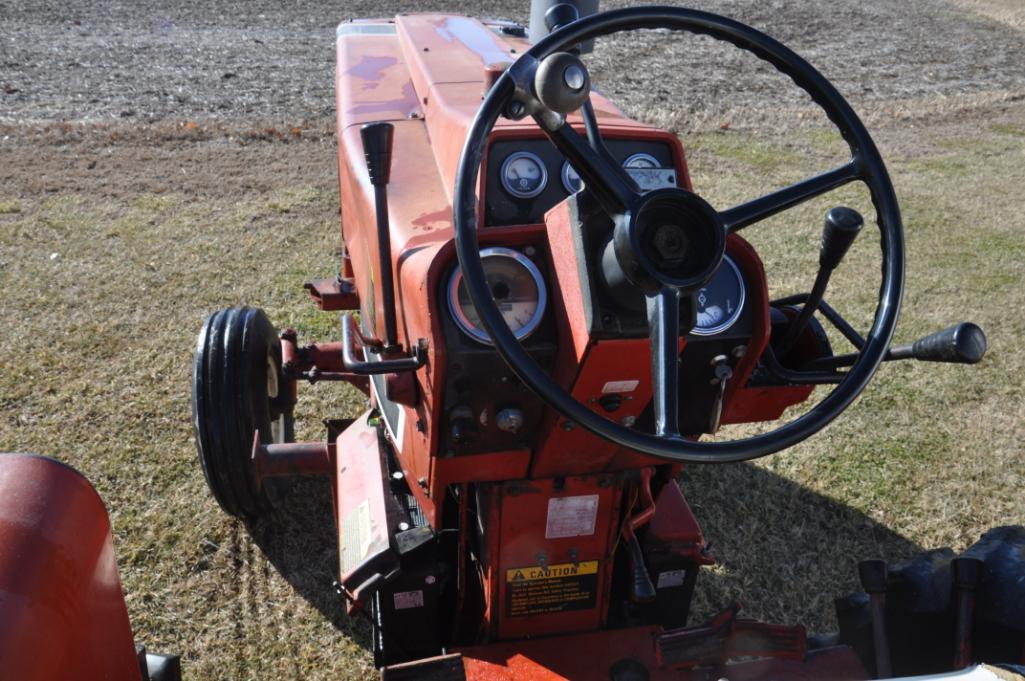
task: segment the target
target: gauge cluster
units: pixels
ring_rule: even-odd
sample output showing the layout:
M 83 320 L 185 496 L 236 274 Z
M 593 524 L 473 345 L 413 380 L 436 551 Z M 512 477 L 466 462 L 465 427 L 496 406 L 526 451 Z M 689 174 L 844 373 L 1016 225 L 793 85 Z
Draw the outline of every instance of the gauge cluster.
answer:
M 500 226 L 541 223 L 545 213 L 562 200 L 583 188 L 583 183 L 575 170 L 547 140 L 519 140 L 493 143 L 489 150 L 485 197 L 485 225 Z M 658 142 L 608 140 L 607 145 L 612 155 L 631 175 L 642 191 L 667 186 L 677 186 L 678 178 L 669 144 Z

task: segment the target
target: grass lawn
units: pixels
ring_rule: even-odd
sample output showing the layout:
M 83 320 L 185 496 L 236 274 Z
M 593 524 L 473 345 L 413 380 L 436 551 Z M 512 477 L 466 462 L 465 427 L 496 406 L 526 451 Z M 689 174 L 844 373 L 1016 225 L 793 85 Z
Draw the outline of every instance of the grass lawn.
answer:
M 367 627 L 347 619 L 331 588 L 336 554 L 326 488 L 305 484 L 274 522 L 248 529 L 222 514 L 206 491 L 192 441 L 188 388 L 195 337 L 205 316 L 216 308 L 243 303 L 263 307 L 278 326 L 294 326 L 303 340 L 335 338 L 336 316 L 317 312 L 300 287 L 307 278 L 331 274 L 340 244 L 330 121 L 296 136 L 261 135 L 258 128 L 69 126 L 15 131 L 0 150 L 0 449 L 52 454 L 84 471 L 110 508 L 121 574 L 137 639 L 152 650 L 182 653 L 188 679 L 371 678 Z M 1021 441 L 1025 440 L 1025 359 L 1015 348 L 1025 335 L 1025 105 L 1018 99 L 969 111 L 928 113 L 873 125 L 903 206 L 907 232 L 908 282 L 898 340 L 904 342 L 963 318 L 978 322 L 989 334 L 990 352 L 980 367 L 903 363 L 884 366 L 861 400 L 823 434 L 784 453 L 753 464 L 689 468 L 680 481 L 721 561 L 698 582 L 698 617 L 740 598 L 748 615 L 824 629 L 834 626 L 831 599 L 856 587 L 856 561 L 874 555 L 896 560 L 927 546 L 965 547 L 991 526 L 1025 519 Z M 802 126 L 784 135 L 718 129 L 684 135 L 696 188 L 721 207 L 842 162 L 840 141 L 826 129 Z M 822 217 L 830 206 L 845 202 L 871 216 L 864 193 L 850 187 L 744 232 L 764 256 L 773 296 L 808 289 L 813 276 Z M 878 283 L 878 249 L 871 224 L 835 277 L 827 298 L 864 329 L 871 316 Z M 356 415 L 364 403 L 356 391 L 325 383 L 301 388 L 297 429 L 299 438 L 321 438 L 320 418 Z

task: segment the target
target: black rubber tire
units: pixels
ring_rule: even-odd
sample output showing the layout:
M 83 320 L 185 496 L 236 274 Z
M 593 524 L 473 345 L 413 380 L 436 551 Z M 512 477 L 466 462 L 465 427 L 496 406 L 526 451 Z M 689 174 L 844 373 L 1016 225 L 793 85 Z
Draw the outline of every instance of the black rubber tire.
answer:
M 258 430 L 263 443 L 292 441 L 294 437 L 293 405 L 281 368 L 280 344 L 274 328 L 262 310 L 246 307 L 235 307 L 216 312 L 207 319 L 197 339 L 192 385 L 192 416 L 198 456 L 208 487 L 223 510 L 232 516 L 251 519 L 270 509 L 272 505 L 266 489 L 256 484 L 251 464 L 251 456 L 254 432 Z M 277 387 L 277 396 L 271 395 L 273 385 Z

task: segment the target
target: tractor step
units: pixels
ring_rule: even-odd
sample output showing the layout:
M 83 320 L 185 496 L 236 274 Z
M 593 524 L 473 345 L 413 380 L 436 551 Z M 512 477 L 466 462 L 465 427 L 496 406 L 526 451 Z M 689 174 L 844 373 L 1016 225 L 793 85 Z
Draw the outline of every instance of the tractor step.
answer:
M 336 277 L 332 278 L 315 280 L 304 284 L 304 288 L 309 291 L 310 295 L 319 308 L 324 311 L 355 310 L 359 309 L 359 295 L 351 279 Z
M 461 657 L 449 655 L 382 669 L 382 679 L 389 681 L 408 678 L 425 678 L 457 681 L 531 679 L 537 681 L 553 681 L 565 679 L 608 679 L 615 681 L 646 679 L 653 681 L 713 681 L 727 676 L 727 665 L 714 664 L 686 669 L 674 669 L 659 664 L 657 650 L 660 639 L 678 634 L 681 630 L 664 630 L 656 626 L 583 633 L 471 647 L 457 650 Z M 808 652 L 797 659 L 767 657 L 728 664 L 728 676 L 730 680 L 789 679 L 864 679 L 867 675 L 856 654 L 845 645 Z M 423 676 L 415 676 L 414 670 L 423 672 Z M 391 675 L 396 672 L 413 676 Z

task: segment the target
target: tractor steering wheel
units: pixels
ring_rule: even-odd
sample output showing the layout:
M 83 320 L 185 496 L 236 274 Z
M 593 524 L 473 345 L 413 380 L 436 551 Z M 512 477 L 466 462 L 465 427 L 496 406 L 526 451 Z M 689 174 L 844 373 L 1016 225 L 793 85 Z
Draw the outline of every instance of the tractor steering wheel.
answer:
M 568 24 L 532 46 L 496 82 L 484 100 L 469 131 L 457 172 L 454 205 L 455 245 L 465 284 L 483 325 L 501 356 L 527 386 L 565 417 L 610 442 L 671 462 L 722 463 L 753 459 L 792 446 L 824 428 L 856 399 L 874 374 L 887 351 L 897 322 L 904 280 L 903 228 L 897 199 L 881 156 L 861 121 L 833 85 L 793 51 L 767 35 L 734 20 L 701 11 L 667 7 L 639 7 L 600 13 Z M 722 260 L 727 235 L 854 180 L 861 180 L 870 191 L 881 235 L 882 279 L 873 325 L 855 363 L 836 388 L 804 415 L 770 432 L 742 439 L 716 442 L 693 441 L 682 436 L 678 427 L 678 380 L 680 321 L 680 296 L 690 295 L 711 278 Z M 640 29 L 668 29 L 710 36 L 750 52 L 788 76 L 820 106 L 848 144 L 853 158 L 841 167 L 727 210 L 717 211 L 690 191 L 672 188 L 642 194 L 618 164 L 594 149 L 566 123 L 565 114 L 580 107 L 587 97 L 588 78 L 582 64 L 566 51 L 588 40 L 617 32 Z M 477 238 L 477 180 L 485 146 L 498 116 L 521 117 L 531 114 L 552 143 L 559 149 L 615 224 L 613 239 L 615 259 L 625 280 L 642 290 L 647 298 L 655 423 L 655 433 L 638 432 L 603 416 L 575 399 L 532 360 L 506 324 L 487 286 Z M 551 88 L 553 68 L 560 78 Z

